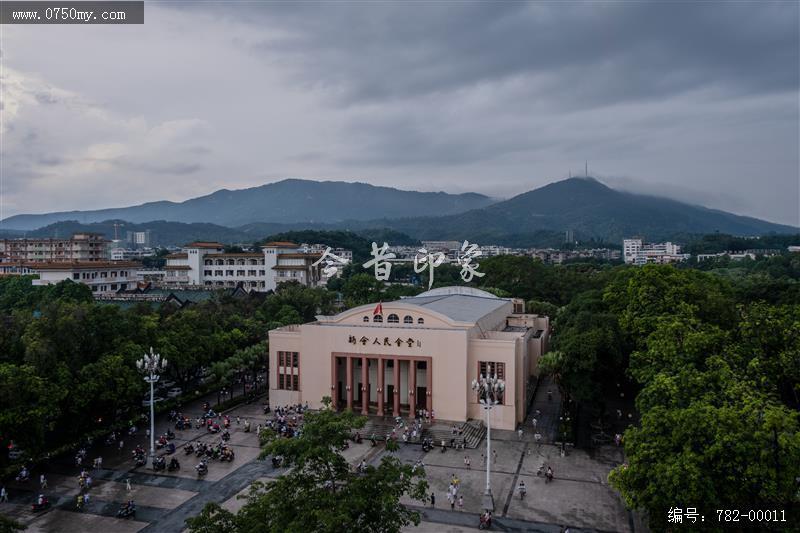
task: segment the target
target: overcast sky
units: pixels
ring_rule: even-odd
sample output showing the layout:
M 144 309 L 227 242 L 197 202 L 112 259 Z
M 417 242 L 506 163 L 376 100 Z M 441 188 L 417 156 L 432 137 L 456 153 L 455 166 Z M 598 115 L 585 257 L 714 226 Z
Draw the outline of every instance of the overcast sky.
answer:
M 1 26 L 2 74 L 2 215 L 123 206 L 154 200 L 183 200 L 224 188 L 244 188 L 290 177 L 355 181 L 419 190 L 474 191 L 505 198 L 575 174 L 581 174 L 588 158 L 590 173 L 612 186 L 665 195 L 776 222 L 800 225 L 799 3 L 653 3 L 642 2 L 540 3 L 448 2 L 422 4 L 204 2 L 188 8 L 176 2 L 146 2 L 144 26 Z

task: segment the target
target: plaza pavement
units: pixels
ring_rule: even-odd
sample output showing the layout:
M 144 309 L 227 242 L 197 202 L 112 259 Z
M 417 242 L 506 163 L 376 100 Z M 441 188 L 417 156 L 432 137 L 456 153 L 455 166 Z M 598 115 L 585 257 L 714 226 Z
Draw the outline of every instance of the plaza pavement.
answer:
M 257 424 L 264 421 L 260 403 L 237 407 L 228 414 L 232 417 L 231 442 L 237 457 L 233 464 L 211 461 L 208 475 L 199 480 L 193 467 L 198 461 L 194 455 L 186 457 L 181 448 L 184 443 L 197 440 L 214 441 L 218 438 L 199 430 L 176 431 L 177 456 L 183 468 L 177 473 L 155 473 L 146 468 L 132 469 L 130 454 L 135 442 L 127 442 L 122 454 L 110 447 L 103 451 L 104 470 L 95 471 L 90 505 L 82 512 L 75 511 L 78 469 L 71 465 L 58 464 L 47 476 L 50 487 L 47 491 L 54 508 L 40 515 L 30 512 L 30 503 L 36 495 L 32 480 L 27 488 L 10 486 L 12 502 L 0 504 L 0 511 L 28 525 L 33 532 L 180 532 L 185 530 L 185 519 L 198 514 L 206 503 L 214 501 L 231 510 L 239 509 L 244 502 L 236 496 L 246 494 L 251 481 L 279 476 L 284 470 L 273 470 L 270 462 L 257 460 L 259 450 L 254 430 Z M 492 446 L 497 452 L 497 460 L 492 465 L 491 483 L 495 500 L 495 529 L 558 533 L 564 525 L 575 531 L 605 531 L 626 532 L 641 531 L 607 483 L 608 472 L 622 460 L 621 448 L 607 447 L 591 455 L 581 450 L 572 450 L 563 458 L 555 445 L 534 443 L 532 431 L 526 430 L 521 440 L 513 431 L 492 431 Z M 449 532 L 472 531 L 476 529 L 485 485 L 485 468 L 481 461 L 483 444 L 476 449 L 423 452 L 417 444 L 402 445 L 396 456 L 410 465 L 422 459 L 431 491 L 436 495 L 435 509 L 428 502 L 404 501 L 421 512 L 422 522 L 419 527 L 407 526 L 406 532 L 444 531 Z M 343 454 L 355 466 L 363 459 L 370 464 L 377 464 L 386 452 L 383 446 L 373 447 L 367 442 L 351 445 Z M 460 494 L 464 496 L 464 508 L 451 510 L 445 494 L 454 473 L 460 480 Z M 130 497 L 135 500 L 139 509 L 136 520 L 121 520 L 114 517 L 120 504 Z M 543 461 L 553 467 L 556 479 L 549 485 L 535 473 Z M 247 434 L 234 422 L 237 415 L 250 420 L 253 431 Z M 521 478 L 529 490 L 522 501 L 515 489 Z M 464 467 L 464 454 L 471 458 L 471 469 Z M 167 430 L 163 421 L 157 428 L 157 435 Z M 131 480 L 132 490 L 129 494 L 124 483 Z M 189 416 L 198 414 L 187 408 Z M 143 434 L 137 441 L 144 444 Z

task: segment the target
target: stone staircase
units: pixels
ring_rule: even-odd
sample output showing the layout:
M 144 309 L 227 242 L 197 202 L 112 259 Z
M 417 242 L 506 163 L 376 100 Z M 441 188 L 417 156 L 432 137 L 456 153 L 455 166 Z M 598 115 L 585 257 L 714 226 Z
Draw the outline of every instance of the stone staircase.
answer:
M 409 444 L 421 444 L 423 439 L 430 438 L 437 447 L 443 439 L 448 448 L 451 444 L 451 439 L 456 438 L 455 443 L 460 444 L 461 440 L 465 439 L 465 447 L 474 449 L 479 446 L 486 434 L 485 426 L 479 421 L 471 420 L 464 423 L 454 423 L 463 430 L 461 436 L 453 435 L 452 430 L 453 422 L 437 421 L 433 424 L 423 424 L 422 435 L 415 441 L 409 440 Z M 363 439 L 367 440 L 374 434 L 377 441 L 385 441 L 395 428 L 394 419 L 381 417 L 370 417 L 360 432 Z M 397 431 L 398 439 L 402 438 L 402 433 Z

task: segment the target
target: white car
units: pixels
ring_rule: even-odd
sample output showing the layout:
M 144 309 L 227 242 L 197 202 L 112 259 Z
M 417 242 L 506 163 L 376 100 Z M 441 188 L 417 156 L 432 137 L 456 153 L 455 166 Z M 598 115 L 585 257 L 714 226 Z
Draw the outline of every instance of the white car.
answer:
M 147 398 L 142 401 L 142 406 L 145 407 L 149 407 L 150 405 L 150 400 L 151 399 Z M 153 400 L 154 404 L 165 401 L 165 399 L 161 397 L 155 397 Z
M 182 393 L 182 389 L 179 387 L 174 387 L 170 389 L 169 389 L 167 393 L 167 397 L 170 398 L 174 398 L 180 396 Z

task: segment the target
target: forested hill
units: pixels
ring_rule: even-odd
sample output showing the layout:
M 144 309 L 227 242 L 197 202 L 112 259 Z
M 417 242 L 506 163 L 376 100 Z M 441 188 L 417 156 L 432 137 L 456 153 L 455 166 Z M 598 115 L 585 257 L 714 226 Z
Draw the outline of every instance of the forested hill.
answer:
M 654 241 L 672 238 L 681 234 L 701 234 L 718 232 L 742 236 L 761 235 L 769 233 L 798 233 L 796 228 L 689 204 L 665 198 L 634 194 L 613 189 L 592 178 L 571 178 L 536 189 L 486 207 L 448 216 L 412 218 L 401 220 L 381 220 L 380 224 L 421 239 L 467 239 L 475 241 L 519 245 L 536 240 L 536 234 L 572 230 L 579 240 L 593 239 L 617 242 L 637 234 Z
M 84 223 L 99 222 L 111 219 L 120 219 L 135 223 L 160 220 L 188 223 L 201 222 L 234 227 L 256 222 L 277 223 L 332 223 L 348 220 L 364 220 L 382 217 L 392 218 L 421 216 L 429 213 L 452 214 L 488 205 L 493 201 L 489 197 L 475 193 L 451 194 L 440 192 L 425 192 L 409 191 L 360 183 L 289 179 L 242 190 L 220 190 L 208 195 L 179 202 L 158 201 L 129 207 L 85 211 L 16 215 L 3 220 L 3 228 L 30 230 L 63 220 L 76 220 Z

